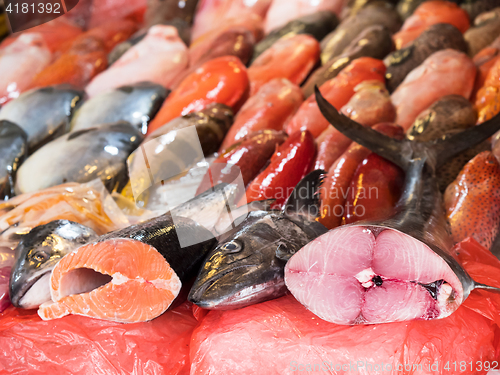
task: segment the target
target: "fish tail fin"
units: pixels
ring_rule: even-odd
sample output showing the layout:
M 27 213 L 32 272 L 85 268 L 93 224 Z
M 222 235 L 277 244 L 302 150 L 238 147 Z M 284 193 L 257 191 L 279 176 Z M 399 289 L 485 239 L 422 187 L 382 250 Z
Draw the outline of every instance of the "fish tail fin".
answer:
M 474 289 L 481 289 L 488 290 L 500 293 L 500 288 L 491 286 L 485 284 L 474 282 Z
M 324 117 L 340 132 L 355 142 L 365 147 L 402 168 L 407 171 L 412 153 L 410 142 L 406 140 L 401 141 L 390 137 L 364 126 L 349 118 L 343 115 L 322 96 L 317 86 L 315 88 L 316 100 L 319 108 Z
M 319 169 L 311 172 L 302 179 L 295 187 L 283 208 L 284 215 L 291 216 L 298 214 L 307 217 L 312 221 L 316 219 L 319 215 L 320 211 L 319 194 L 319 190 L 323 182 L 327 172 L 324 170 Z

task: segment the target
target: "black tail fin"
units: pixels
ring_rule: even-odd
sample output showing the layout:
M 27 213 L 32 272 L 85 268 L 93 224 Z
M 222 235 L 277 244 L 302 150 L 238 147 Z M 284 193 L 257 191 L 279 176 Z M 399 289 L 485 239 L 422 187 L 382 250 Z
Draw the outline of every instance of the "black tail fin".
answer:
M 320 210 L 319 206 L 319 189 L 323 182 L 327 172 L 319 169 L 309 173 L 295 187 L 287 201 L 283 209 L 284 215 L 291 216 L 298 214 L 307 217 L 312 221 L 316 219 L 319 215 Z

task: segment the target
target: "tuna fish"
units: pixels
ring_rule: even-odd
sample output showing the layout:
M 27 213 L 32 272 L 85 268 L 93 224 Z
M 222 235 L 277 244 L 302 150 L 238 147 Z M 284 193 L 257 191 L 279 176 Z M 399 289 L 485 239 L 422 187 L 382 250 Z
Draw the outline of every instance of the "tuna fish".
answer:
M 500 128 L 500 117 L 436 142 L 426 143 L 391 139 L 338 114 L 337 110 L 323 98 L 317 89 L 318 105 L 329 122 L 349 137 L 402 168 L 406 173 L 404 192 L 396 205 L 394 217 L 385 221 L 350 225 L 335 229 L 311 242 L 294 255 L 287 264 L 285 272 L 286 285 L 298 300 L 322 319 L 343 325 L 384 323 L 417 319 L 429 320 L 447 317 L 456 310 L 475 288 L 495 290 L 500 290 L 474 281 L 460 264 L 452 250 L 453 243 L 448 232 L 440 194 L 435 179 L 436 167 L 463 150 L 485 140 Z

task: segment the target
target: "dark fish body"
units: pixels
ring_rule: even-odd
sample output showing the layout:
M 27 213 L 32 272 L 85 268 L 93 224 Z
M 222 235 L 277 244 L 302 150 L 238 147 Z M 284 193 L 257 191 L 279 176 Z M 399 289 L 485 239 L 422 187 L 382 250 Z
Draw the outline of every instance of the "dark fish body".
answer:
M 480 14 L 474 21 L 474 26 L 470 28 L 463 34 L 469 48 L 469 54 L 472 58 L 480 51 L 492 43 L 500 34 L 500 7 L 499 7 L 485 13 Z
M 6 200 L 14 196 L 15 177 L 18 169 L 25 159 L 27 155 L 28 148 L 27 143 L 27 136 L 23 129 L 11 122 L 6 120 L 0 120 L 0 194 L 1 192 L 0 200 Z
M 251 211 L 246 218 L 235 227 L 219 237 L 217 247 L 209 253 L 189 294 L 189 300 L 201 307 L 209 309 L 235 309 L 282 296 L 287 292 L 284 282 L 284 267 L 289 257 L 313 239 L 327 231 L 324 226 L 315 221 L 313 217 L 317 208 L 314 195 L 321 182 L 323 171 L 315 171 L 303 179 L 296 187 L 284 210 L 261 210 Z
M 145 135 L 149 122 L 156 114 L 169 93 L 169 90 L 160 85 L 149 82 L 141 82 L 132 85 L 124 86 L 118 88 L 98 95 L 85 102 L 75 113 L 71 122 L 71 130 L 73 131 L 96 127 L 121 121 L 125 121 L 137 127 Z
M 71 118 L 75 110 L 80 103 L 84 95 L 83 91 L 75 89 L 68 85 L 57 85 L 30 90 L 22 94 L 14 100 L 8 103 L 0 109 L 0 120 L 7 120 L 16 124 L 24 130 L 28 137 L 28 145 L 30 153 L 49 141 L 69 131 Z
M 382 59 L 388 55 L 393 49 L 393 43 L 390 32 L 384 26 L 376 25 L 365 28 L 347 47 L 346 47 L 340 56 L 330 60 L 312 74 L 302 88 L 304 95 L 306 98 L 313 94 L 315 85 L 320 86 L 325 82 L 337 76 L 339 72 L 354 60 L 361 57 L 370 57 L 378 59 Z
M 338 19 L 334 14 L 328 11 L 321 11 L 316 13 L 307 15 L 291 21 L 282 27 L 278 29 L 271 31 L 265 38 L 255 45 L 252 62 L 261 54 L 275 43 L 276 41 L 285 36 L 289 37 L 294 35 L 303 34 L 308 34 L 313 36 L 319 41 L 323 39 L 326 35 L 336 28 L 338 24 Z
M 126 123 L 115 123 L 96 128 L 90 128 L 72 132 L 57 139 L 45 145 L 27 159 L 18 171 L 15 190 L 17 194 L 35 191 L 69 182 L 86 182 L 99 178 L 111 189 L 116 186 L 123 187 L 128 178 L 126 172 L 126 160 L 130 153 L 137 148 L 142 140 L 142 135 L 136 127 Z
M 34 308 L 45 302 L 50 300 L 50 274 L 53 269 L 60 259 L 80 246 L 84 244 L 95 240 L 98 236 L 93 230 L 83 225 L 67 220 L 57 220 L 36 227 L 22 237 L 16 249 L 16 262 L 12 268 L 10 277 L 9 292 L 12 304 L 17 307 L 29 309 Z
M 147 9 L 145 15 L 145 25 L 150 26 L 157 24 L 178 19 L 183 21 L 190 25 L 193 23 L 194 15 L 199 0 L 187 0 L 183 1 L 175 0 L 148 0 L 147 5 Z
M 343 53 L 344 49 L 365 29 L 370 26 L 380 25 L 386 27 L 390 33 L 394 33 L 400 29 L 401 25 L 401 20 L 397 12 L 391 4 L 378 1 L 368 4 L 357 13 L 343 20 L 338 27 L 324 38 L 321 42 L 321 60 L 323 65 Z
M 133 239 L 147 244 L 155 248 L 166 260 L 170 266 L 175 272 L 183 284 L 190 279 L 194 277 L 199 268 L 200 264 L 207 254 L 216 244 L 216 240 L 210 231 L 205 228 L 191 219 L 183 217 L 173 217 L 168 213 L 151 220 L 116 231 L 107 234 L 99 238 L 99 242 L 119 238 L 124 238 Z M 191 244 L 187 246 L 182 246 L 182 241 L 187 241 Z
M 453 25 L 441 23 L 433 25 L 426 30 L 409 46 L 394 52 L 388 56 L 384 61 L 387 67 L 386 75 L 388 91 L 392 92 L 400 85 L 408 74 L 414 69 L 420 65 L 432 54 L 440 50 L 451 48 L 463 52 L 467 52 L 467 44 L 461 32 Z

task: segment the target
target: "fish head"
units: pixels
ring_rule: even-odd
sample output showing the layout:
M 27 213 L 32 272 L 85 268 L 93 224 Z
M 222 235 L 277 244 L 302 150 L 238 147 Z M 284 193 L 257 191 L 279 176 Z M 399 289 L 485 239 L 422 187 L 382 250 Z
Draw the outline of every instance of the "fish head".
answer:
M 42 303 L 51 299 L 49 281 L 51 272 L 60 259 L 81 245 L 97 238 L 97 234 L 91 229 L 80 224 L 65 220 L 56 220 L 34 228 L 28 233 L 22 236 L 16 250 L 16 262 L 12 268 L 9 285 L 9 294 L 13 305 L 22 308 L 36 308 Z
M 286 291 L 283 277 L 284 267 L 289 257 L 307 243 L 310 239 L 297 224 L 287 218 L 280 211 L 254 211 L 249 213 L 245 220 L 234 229 L 222 235 L 219 239 L 218 246 L 210 252 L 189 294 L 189 300 L 201 307 L 208 309 L 217 309 L 221 310 L 239 308 L 282 296 Z

